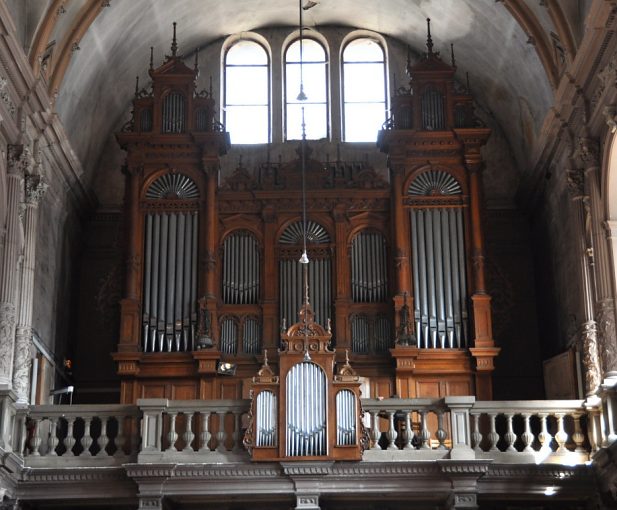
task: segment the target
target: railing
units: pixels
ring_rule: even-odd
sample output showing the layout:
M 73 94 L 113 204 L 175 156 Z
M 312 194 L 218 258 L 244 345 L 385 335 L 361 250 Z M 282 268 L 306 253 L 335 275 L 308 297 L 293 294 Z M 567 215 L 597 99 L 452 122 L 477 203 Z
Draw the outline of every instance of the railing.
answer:
M 6 398 L 1 401 L 0 426 L 0 450 L 11 453 L 29 467 L 120 465 L 127 462 L 198 462 L 207 463 L 248 462 L 249 457 L 242 443 L 248 422 L 249 400 L 185 400 L 149 399 L 139 400 L 136 406 L 114 405 L 56 405 L 16 407 Z M 493 459 L 498 462 L 579 464 L 589 461 L 591 453 L 608 444 L 612 433 L 602 406 L 589 407 L 582 401 L 532 401 L 476 402 L 474 397 L 448 397 L 441 399 L 362 399 L 367 443 L 362 459 L 373 462 L 449 459 Z
M 32 466 L 48 466 L 60 456 L 62 464 L 91 465 L 106 465 L 123 463 L 130 459 L 134 459 L 139 445 L 138 422 L 141 412 L 137 406 L 117 405 L 42 405 L 19 410 L 16 415 L 19 440 L 15 451 L 22 453 L 26 460 L 26 464 Z

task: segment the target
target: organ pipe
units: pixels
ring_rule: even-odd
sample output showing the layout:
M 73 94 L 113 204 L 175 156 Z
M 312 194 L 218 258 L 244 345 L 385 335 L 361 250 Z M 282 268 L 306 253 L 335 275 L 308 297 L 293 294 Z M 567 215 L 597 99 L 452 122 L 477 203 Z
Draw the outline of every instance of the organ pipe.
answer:
M 222 294 L 224 304 L 256 304 L 259 298 L 260 290 L 260 278 L 261 264 L 258 244 L 253 235 L 245 231 L 233 233 L 226 238 L 223 245 L 223 261 Z
M 337 446 L 354 445 L 356 441 L 356 401 L 354 393 L 349 390 L 341 390 L 336 395 L 336 417 L 337 433 Z
M 256 401 L 256 446 L 276 446 L 277 424 L 277 397 L 273 392 L 265 390 L 257 394 Z
M 382 234 L 375 232 L 362 232 L 354 238 L 351 250 L 351 278 L 352 298 L 354 302 L 382 302 L 386 300 L 388 287 L 387 280 L 386 243 Z
M 410 210 L 411 228 L 412 258 L 414 281 L 414 312 L 416 335 L 419 347 L 430 348 L 461 348 L 467 346 L 467 320 L 468 316 L 466 299 L 467 293 L 466 283 L 464 239 L 462 209 L 458 207 L 434 207 L 425 209 L 415 208 Z
M 169 351 L 184 351 L 192 349 L 196 317 L 196 297 L 197 214 L 193 212 L 184 212 L 172 213 L 146 213 L 145 222 L 143 295 L 143 336 L 142 343 L 144 352 Z

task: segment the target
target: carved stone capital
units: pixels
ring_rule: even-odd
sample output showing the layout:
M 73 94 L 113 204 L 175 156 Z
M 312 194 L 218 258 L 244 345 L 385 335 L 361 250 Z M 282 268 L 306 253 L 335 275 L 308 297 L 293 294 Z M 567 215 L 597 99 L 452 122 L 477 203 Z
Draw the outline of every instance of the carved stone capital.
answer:
M 573 199 L 581 199 L 584 195 L 584 172 L 580 169 L 571 169 L 567 171 L 567 182 L 568 190 L 570 194 Z
M 9 174 L 13 174 L 23 176 L 31 172 L 33 161 L 29 147 L 24 145 L 7 145 L 7 169 Z
M 584 137 L 578 137 L 576 155 L 585 166 L 585 168 L 595 167 L 599 166 L 600 154 L 599 142 L 596 139 Z
M 49 186 L 42 178 L 40 175 L 32 174 L 25 174 L 25 200 L 26 204 L 34 205 L 37 206 L 41 199 L 47 190 Z
M 586 395 L 592 395 L 596 393 L 601 383 L 601 376 L 600 363 L 598 353 L 597 336 L 597 326 L 594 320 L 583 323 L 581 330 L 581 347 L 583 363 L 585 371 Z

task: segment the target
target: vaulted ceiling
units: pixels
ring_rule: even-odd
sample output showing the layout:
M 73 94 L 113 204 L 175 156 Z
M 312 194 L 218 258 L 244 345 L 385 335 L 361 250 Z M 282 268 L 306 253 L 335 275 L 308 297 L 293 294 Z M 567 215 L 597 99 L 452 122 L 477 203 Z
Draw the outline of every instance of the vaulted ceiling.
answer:
M 169 46 L 171 21 L 178 21 L 181 52 L 187 54 L 229 34 L 275 26 L 296 26 L 298 16 L 298 1 L 291 0 L 6 0 L 13 13 L 18 32 L 35 72 L 43 74 L 52 95 L 57 96 L 56 107 L 75 150 L 87 173 L 93 172 L 110 134 L 117 130 L 130 107 L 135 75 L 145 72 L 150 45 L 157 48 L 160 56 Z M 419 53 L 425 48 L 425 18 L 431 17 L 434 43 L 443 52 L 449 51 L 450 42 L 455 44 L 459 78 L 463 80 L 466 72 L 471 76 L 473 93 L 478 101 L 502 127 L 516 156 L 519 168 L 527 165 L 544 118 L 553 101 L 553 94 L 565 64 L 574 58 L 588 2 L 581 0 L 365 0 L 321 0 L 318 5 L 306 12 L 305 22 L 308 26 L 339 25 L 369 29 L 400 40 Z

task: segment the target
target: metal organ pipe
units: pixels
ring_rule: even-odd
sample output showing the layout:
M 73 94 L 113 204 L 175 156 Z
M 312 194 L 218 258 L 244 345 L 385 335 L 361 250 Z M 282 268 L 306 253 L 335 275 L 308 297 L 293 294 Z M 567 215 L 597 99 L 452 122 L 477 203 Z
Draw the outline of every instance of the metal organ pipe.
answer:
M 414 208 L 410 209 L 413 275 L 414 281 L 414 316 L 416 323 L 416 333 L 419 347 L 428 348 L 461 348 L 467 346 L 467 319 L 465 254 L 462 207 L 433 207 L 424 209 Z
M 196 317 L 195 308 L 196 298 L 197 214 L 193 212 L 165 213 L 147 213 L 145 219 L 143 298 L 143 347 L 145 352 L 166 351 L 183 351 L 192 349 Z
M 351 390 L 341 390 L 336 395 L 336 411 L 337 433 L 337 446 L 354 445 L 356 441 L 356 401 L 355 396 Z
M 277 418 L 277 398 L 275 394 L 268 390 L 264 390 L 259 393 L 256 398 L 256 432 L 256 446 L 276 446 Z

